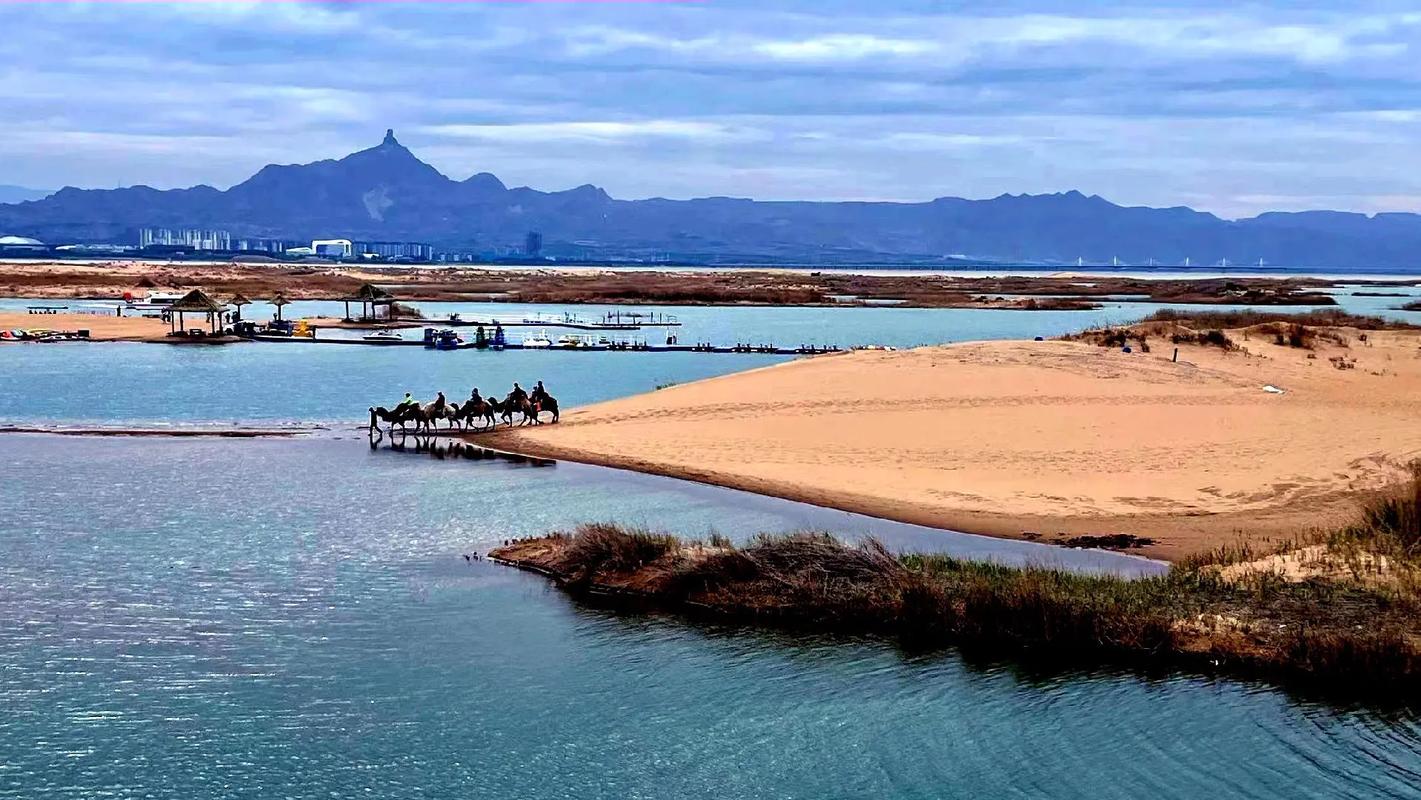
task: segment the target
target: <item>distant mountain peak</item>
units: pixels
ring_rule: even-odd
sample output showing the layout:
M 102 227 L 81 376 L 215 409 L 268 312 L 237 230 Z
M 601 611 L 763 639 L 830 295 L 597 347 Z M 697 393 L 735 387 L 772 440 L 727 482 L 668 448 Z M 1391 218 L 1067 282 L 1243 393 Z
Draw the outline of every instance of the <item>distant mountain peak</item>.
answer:
M 499 194 L 507 190 L 505 184 L 496 176 L 488 172 L 480 172 L 469 177 L 462 183 L 467 187 L 476 192 L 495 194 Z

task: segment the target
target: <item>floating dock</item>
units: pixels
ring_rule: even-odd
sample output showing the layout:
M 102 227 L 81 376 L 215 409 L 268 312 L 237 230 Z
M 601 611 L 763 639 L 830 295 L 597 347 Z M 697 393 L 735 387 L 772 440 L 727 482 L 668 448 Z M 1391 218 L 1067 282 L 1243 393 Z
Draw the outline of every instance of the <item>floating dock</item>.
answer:
M 806 346 L 801 348 L 786 348 L 770 345 L 736 346 L 638 344 L 593 344 L 563 345 L 555 343 L 550 346 L 526 346 L 521 343 L 506 343 L 501 347 L 485 346 L 481 348 L 475 343 L 467 342 L 448 349 L 459 350 L 521 350 L 571 352 L 649 352 L 653 353 L 688 352 L 717 354 L 808 355 L 841 352 L 839 347 Z M 423 340 L 368 341 L 363 339 L 293 337 L 258 334 L 248 338 L 261 342 L 290 342 L 312 344 L 358 345 L 380 347 L 417 347 L 427 349 Z

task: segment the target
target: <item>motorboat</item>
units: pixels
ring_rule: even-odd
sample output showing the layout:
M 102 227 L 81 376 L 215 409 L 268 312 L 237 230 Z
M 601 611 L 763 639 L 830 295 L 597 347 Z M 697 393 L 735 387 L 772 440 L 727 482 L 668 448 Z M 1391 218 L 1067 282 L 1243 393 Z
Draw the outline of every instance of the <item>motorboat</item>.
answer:
M 522 341 L 522 346 L 526 349 L 542 349 L 551 348 L 553 344 L 552 340 L 548 338 L 547 333 L 541 331 L 536 334 L 526 337 Z
M 396 331 L 390 330 L 381 330 L 366 334 L 361 337 L 363 341 L 375 343 L 396 343 L 404 341 L 403 337 Z

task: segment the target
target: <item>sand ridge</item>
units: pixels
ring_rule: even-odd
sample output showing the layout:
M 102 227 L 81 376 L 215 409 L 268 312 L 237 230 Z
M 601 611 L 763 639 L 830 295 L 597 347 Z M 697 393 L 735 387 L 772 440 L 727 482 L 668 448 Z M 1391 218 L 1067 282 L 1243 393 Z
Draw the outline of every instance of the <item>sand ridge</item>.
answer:
M 1354 513 L 1357 496 L 1400 479 L 1405 461 L 1421 455 L 1421 336 L 1413 332 L 1373 332 L 1364 343 L 1354 331 L 1347 347 L 1328 345 L 1313 352 L 1246 339 L 1246 354 L 1186 344 L 1177 363 L 1169 346 L 1129 354 L 1080 342 L 976 342 L 895 352 L 867 351 L 811 358 L 604 403 L 563 414 L 563 423 L 497 434 L 497 446 L 531 454 L 666 474 L 908 521 L 996 535 L 1035 537 L 1126 532 L 1160 539 L 1146 554 L 1169 558 L 1239 539 L 1288 538 L 1309 527 L 1336 524 Z M 1355 368 L 1337 369 L 1331 357 L 1354 360 Z M 1283 387 L 1283 395 L 1263 391 L 1263 385 Z

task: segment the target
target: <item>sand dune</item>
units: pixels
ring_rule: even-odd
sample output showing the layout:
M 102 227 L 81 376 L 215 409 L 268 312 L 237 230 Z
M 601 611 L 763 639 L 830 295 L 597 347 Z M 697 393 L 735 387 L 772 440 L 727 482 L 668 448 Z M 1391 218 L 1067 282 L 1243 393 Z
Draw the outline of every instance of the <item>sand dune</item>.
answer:
M 1177 364 L 1165 353 L 1131 354 L 1077 342 L 987 342 L 889 352 L 863 352 L 814 358 L 676 387 L 565 413 L 562 424 L 498 434 L 499 445 L 522 452 L 678 476 L 913 522 L 1003 536 L 1042 536 L 1128 532 L 1161 540 L 1146 553 L 1168 558 L 1241 538 L 1273 539 L 1344 519 L 1354 511 L 1357 494 L 1393 482 L 1405 461 L 1421 454 L 1421 335 L 1385 332 L 1313 353 L 1257 340 L 1243 342 L 1248 354 L 1186 345 Z M 1355 369 L 1338 369 L 1329 358 L 1355 359 Z M 1283 387 L 1283 395 L 1264 391 L 1263 385 Z

